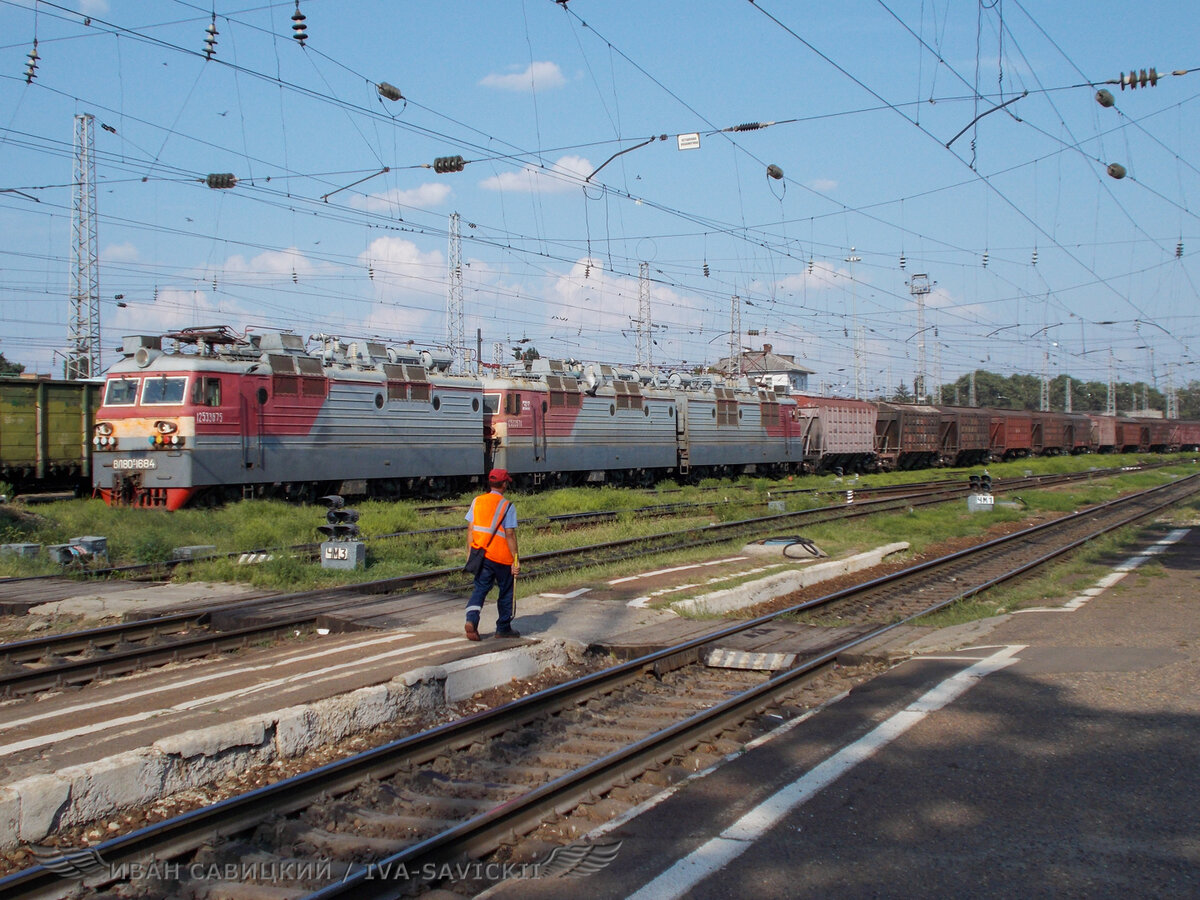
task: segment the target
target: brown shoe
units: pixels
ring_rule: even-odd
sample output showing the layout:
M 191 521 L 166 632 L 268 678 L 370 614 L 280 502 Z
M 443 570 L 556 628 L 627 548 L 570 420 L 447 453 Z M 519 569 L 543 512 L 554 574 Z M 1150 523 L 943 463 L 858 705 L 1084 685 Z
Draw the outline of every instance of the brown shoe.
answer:
M 465 622 L 465 634 L 468 640 L 473 641 L 479 641 L 480 637 L 476 626 L 470 622 Z

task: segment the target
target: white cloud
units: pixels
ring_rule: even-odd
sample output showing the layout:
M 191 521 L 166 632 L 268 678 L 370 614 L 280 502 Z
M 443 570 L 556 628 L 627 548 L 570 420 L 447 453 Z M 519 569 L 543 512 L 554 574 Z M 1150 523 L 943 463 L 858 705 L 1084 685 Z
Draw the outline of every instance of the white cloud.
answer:
M 409 190 L 395 189 L 382 193 L 354 197 L 350 203 L 352 207 L 369 211 L 387 211 L 402 207 L 421 209 L 432 209 L 444 204 L 451 193 L 450 186 L 442 183 L 430 182 Z
M 481 79 L 480 85 L 505 90 L 522 92 L 535 90 L 539 91 L 560 87 L 566 82 L 558 65 L 552 62 L 534 62 L 523 71 L 504 74 L 490 74 Z
M 137 247 L 131 242 L 125 242 L 120 244 L 111 244 L 106 246 L 101 252 L 100 257 L 103 262 L 130 262 L 137 261 L 140 257 L 140 253 Z
M 367 250 L 359 257 L 361 263 L 371 274 L 376 300 L 383 303 L 394 303 L 402 300 L 406 306 L 440 309 L 446 290 L 446 261 L 442 253 L 436 250 L 424 253 L 410 240 L 397 237 L 380 237 L 370 243 Z
M 595 166 L 586 158 L 575 156 L 564 156 L 548 168 L 533 166 L 527 166 L 516 172 L 505 172 L 486 179 L 480 183 L 480 187 L 489 190 L 535 193 L 560 193 L 577 189 L 580 183 L 595 171 Z
M 809 181 L 807 186 L 817 192 L 826 193 L 836 190 L 840 183 L 835 180 L 824 178 L 820 178 Z
M 217 276 L 219 281 L 222 277 L 238 276 L 238 280 L 246 280 L 245 275 L 270 281 L 277 280 L 279 276 L 310 275 L 319 272 L 318 265 L 300 253 L 297 248 L 293 247 L 285 250 L 264 252 L 248 260 L 239 254 L 228 258 Z

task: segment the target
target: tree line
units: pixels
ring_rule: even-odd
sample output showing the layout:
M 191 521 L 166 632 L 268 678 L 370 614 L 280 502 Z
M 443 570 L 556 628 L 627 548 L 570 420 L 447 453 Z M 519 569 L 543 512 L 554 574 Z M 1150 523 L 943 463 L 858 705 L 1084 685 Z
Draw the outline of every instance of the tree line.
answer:
M 1032 410 L 1041 410 L 1042 378 L 1031 375 L 1004 376 L 983 370 L 976 370 L 975 375 L 975 406 Z M 1102 413 L 1107 409 L 1108 387 L 1106 382 L 1077 380 L 1066 375 L 1061 375 L 1049 381 L 1049 408 L 1058 412 L 1064 409 L 1067 385 L 1070 385 L 1072 411 Z M 1145 382 L 1119 382 L 1115 384 L 1117 413 L 1121 414 L 1136 413 L 1148 408 L 1166 414 L 1166 396 L 1163 391 Z M 1200 419 L 1200 382 L 1194 381 L 1176 389 L 1179 419 Z M 970 396 L 970 375 L 963 375 L 955 381 L 942 386 L 942 403 L 948 405 L 968 405 Z M 889 399 L 895 402 L 913 402 L 915 395 L 908 385 L 902 384 Z

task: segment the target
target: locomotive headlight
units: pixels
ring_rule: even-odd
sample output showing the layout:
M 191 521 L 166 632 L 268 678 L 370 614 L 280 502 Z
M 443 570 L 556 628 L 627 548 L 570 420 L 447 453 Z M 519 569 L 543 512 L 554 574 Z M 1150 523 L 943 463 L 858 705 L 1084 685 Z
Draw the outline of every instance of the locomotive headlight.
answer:
M 101 422 L 94 425 L 94 430 L 97 435 L 104 436 L 110 436 L 113 432 L 113 424 L 106 422 Z
M 154 427 L 161 435 L 167 435 L 175 433 L 178 429 L 177 424 L 169 421 L 156 421 Z

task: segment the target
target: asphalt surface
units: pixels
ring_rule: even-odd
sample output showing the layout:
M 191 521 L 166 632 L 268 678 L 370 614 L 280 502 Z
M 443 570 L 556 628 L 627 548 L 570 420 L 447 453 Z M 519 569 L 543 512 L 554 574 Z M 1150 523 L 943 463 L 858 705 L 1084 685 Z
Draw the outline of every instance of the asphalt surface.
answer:
M 604 827 L 584 840 L 608 849 L 609 863 L 597 855 L 594 874 L 569 881 L 545 878 L 506 882 L 487 892 L 489 896 L 535 898 L 584 893 L 592 900 L 605 898 L 862 897 L 1197 897 L 1200 888 L 1200 528 L 1170 533 L 1163 527 L 1145 542 L 1168 539 L 1145 564 L 1122 576 L 1116 559 L 1114 574 L 1092 591 L 996 620 L 987 636 L 957 650 L 919 654 L 703 777 L 697 777 L 634 816 Z

